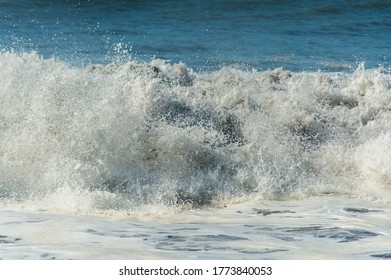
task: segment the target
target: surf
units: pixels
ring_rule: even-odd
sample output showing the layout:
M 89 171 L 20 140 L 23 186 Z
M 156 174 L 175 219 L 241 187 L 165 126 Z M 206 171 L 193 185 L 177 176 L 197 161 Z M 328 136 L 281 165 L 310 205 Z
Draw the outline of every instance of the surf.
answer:
M 36 53 L 19 53 L 3 51 L 0 55 L 0 74 L 2 81 L 0 92 L 0 193 L 2 206 L 53 210 L 82 213 L 98 211 L 131 211 L 153 205 L 168 207 L 198 207 L 223 205 L 230 201 L 289 200 L 329 194 L 389 202 L 391 175 L 390 124 L 391 78 L 389 69 L 379 67 L 367 69 L 362 65 L 349 71 L 339 72 L 306 71 L 294 72 L 279 68 L 268 70 L 242 70 L 230 66 L 212 71 L 195 71 L 185 64 L 156 59 L 146 62 L 129 61 L 75 67 L 58 59 L 43 58 Z

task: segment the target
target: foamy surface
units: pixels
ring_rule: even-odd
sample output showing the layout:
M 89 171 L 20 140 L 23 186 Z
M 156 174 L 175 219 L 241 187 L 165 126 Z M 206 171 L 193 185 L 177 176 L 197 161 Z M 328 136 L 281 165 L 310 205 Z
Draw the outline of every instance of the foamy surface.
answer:
M 281 68 L 264 71 L 246 71 L 227 67 L 216 71 L 198 72 L 181 63 L 177 64 L 157 59 L 144 63 L 132 61 L 75 67 L 56 59 L 45 59 L 34 53 L 1 52 L 0 57 L 0 197 L 1 211 L 0 258 L 243 258 L 370 258 L 384 254 L 390 230 L 388 220 L 391 197 L 391 122 L 391 77 L 389 69 L 360 67 L 344 72 L 292 72 Z M 139 222 L 137 217 L 150 217 L 150 221 Z
M 3 85 L 0 90 L 0 155 L 2 162 L 0 169 L 0 191 L 3 205 L 21 205 L 34 208 L 59 209 L 84 213 L 109 210 L 131 211 L 141 205 L 160 204 L 171 206 L 188 204 L 196 206 L 212 205 L 220 199 L 296 199 L 329 193 L 371 200 L 390 201 L 391 164 L 390 125 L 391 77 L 387 69 L 380 68 L 367 70 L 361 67 L 349 73 L 291 72 L 281 69 L 248 72 L 227 68 L 212 72 L 194 72 L 183 64 L 171 64 L 161 60 L 139 64 L 131 61 L 123 64 L 93 65 L 83 68 L 75 68 L 54 59 L 43 59 L 33 53 L 16 54 L 7 52 L 0 55 L 0 73 Z
M 390 244 L 390 229 L 389 216 L 391 212 L 390 206 L 366 201 L 328 197 L 323 197 L 294 201 L 262 201 L 232 205 L 220 208 L 187 211 L 182 213 L 170 214 L 129 216 L 117 215 L 95 217 L 44 212 L 16 211 L 1 211 L 0 252 L 0 259 L 161 259 L 298 259 L 302 260 L 315 259 L 389 259 L 391 253 L 385 244 Z

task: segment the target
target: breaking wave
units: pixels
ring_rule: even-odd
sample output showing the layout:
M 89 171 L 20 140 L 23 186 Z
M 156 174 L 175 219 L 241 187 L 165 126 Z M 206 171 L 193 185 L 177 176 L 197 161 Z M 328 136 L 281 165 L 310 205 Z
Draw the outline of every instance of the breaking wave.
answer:
M 292 199 L 329 194 L 391 201 L 391 77 L 389 69 L 365 69 L 363 65 L 349 72 L 291 72 L 280 68 L 266 71 L 244 71 L 233 68 L 225 68 L 212 72 L 194 72 L 183 63 L 176 64 L 156 59 L 148 63 L 127 62 L 114 64 L 74 67 L 55 59 L 44 59 L 35 53 L 23 53 L 1 52 L 0 57 L 0 200 L 3 207 L 15 205 L 78 212 L 101 211 L 128 211 L 152 205 L 179 206 L 194 206 L 215 205 L 222 201 L 265 199 Z

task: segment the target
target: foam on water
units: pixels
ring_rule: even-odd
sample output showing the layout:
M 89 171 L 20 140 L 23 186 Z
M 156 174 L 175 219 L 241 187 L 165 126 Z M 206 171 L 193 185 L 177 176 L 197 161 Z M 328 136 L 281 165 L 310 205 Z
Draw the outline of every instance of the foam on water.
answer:
M 328 196 L 326 197 L 312 197 L 304 200 L 272 201 L 267 200 L 237 204 L 226 208 L 201 209 L 154 215 L 125 216 L 116 215 L 95 217 L 46 212 L 1 210 L 0 231 L 0 259 L 164 259 L 299 259 L 389 259 L 391 254 L 386 244 L 390 244 L 390 228 L 389 218 L 391 211 L 390 205 L 362 200 Z
M 350 72 L 338 73 L 310 72 L 292 72 L 281 69 L 251 72 L 228 68 L 212 72 L 194 72 L 183 63 L 175 64 L 156 59 L 148 63 L 129 62 L 76 68 L 55 59 L 44 59 L 33 53 L 1 52 L 0 57 L 0 194 L 2 207 L 19 207 L 87 213 L 114 211 L 136 211 L 158 205 L 165 207 L 214 205 L 239 200 L 273 199 L 284 200 L 331 194 L 391 202 L 391 76 L 388 69 L 366 69 L 362 66 Z

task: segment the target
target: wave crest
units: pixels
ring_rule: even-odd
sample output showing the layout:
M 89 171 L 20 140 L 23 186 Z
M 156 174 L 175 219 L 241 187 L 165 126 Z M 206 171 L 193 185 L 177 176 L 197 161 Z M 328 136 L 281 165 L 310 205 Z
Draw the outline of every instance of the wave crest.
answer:
M 228 68 L 212 72 L 195 72 L 182 63 L 174 64 L 161 60 L 154 60 L 149 63 L 126 62 L 121 64 L 93 65 L 82 68 L 75 68 L 54 59 L 43 59 L 33 53 L 18 54 L 6 52 L 0 54 L 0 74 L 2 81 L 0 92 L 0 195 L 3 201 L 42 205 L 73 211 L 100 210 L 104 209 L 127 210 L 150 204 L 206 206 L 222 199 L 288 199 L 330 193 L 342 193 L 350 196 L 381 199 L 390 201 L 389 138 L 391 110 L 391 75 L 386 69 L 366 69 L 360 67 L 351 73 L 292 72 L 281 69 L 249 72 Z

